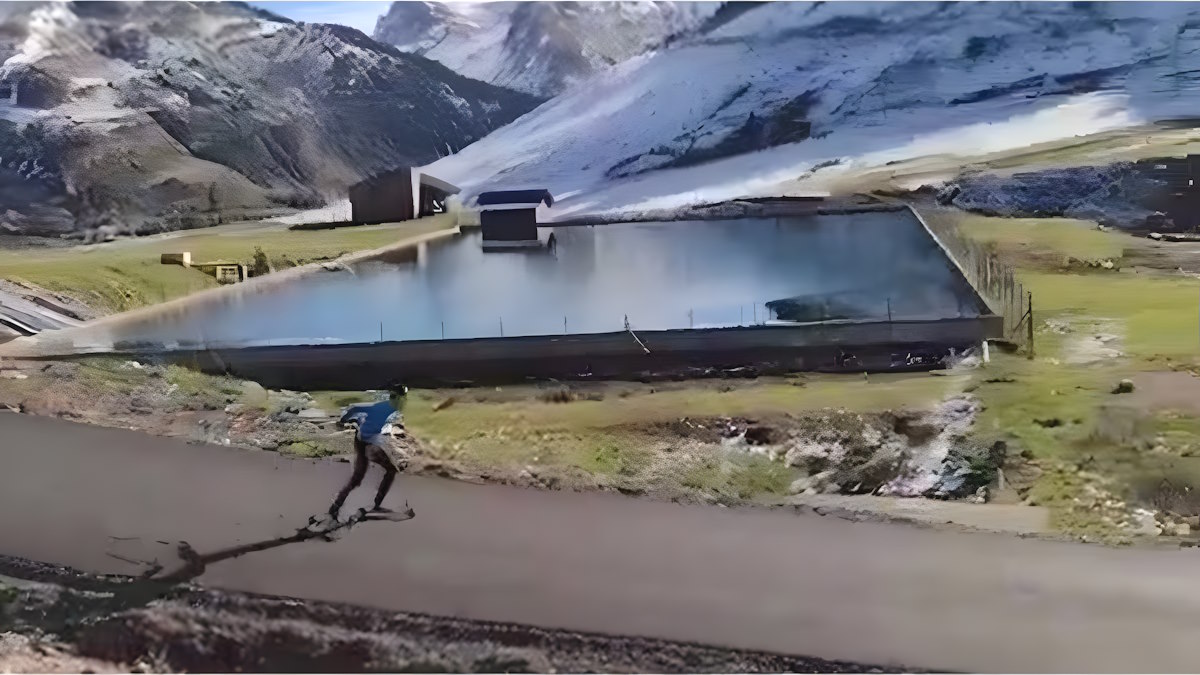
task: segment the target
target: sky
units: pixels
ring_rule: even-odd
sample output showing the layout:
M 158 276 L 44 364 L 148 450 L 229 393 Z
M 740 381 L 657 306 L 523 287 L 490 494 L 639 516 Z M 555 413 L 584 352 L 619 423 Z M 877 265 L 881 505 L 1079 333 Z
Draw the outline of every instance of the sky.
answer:
M 334 23 L 352 27 L 372 36 L 377 18 L 387 12 L 391 2 L 386 0 L 334 0 L 300 1 L 283 0 L 281 1 L 257 1 L 250 4 L 294 20 L 315 23 Z

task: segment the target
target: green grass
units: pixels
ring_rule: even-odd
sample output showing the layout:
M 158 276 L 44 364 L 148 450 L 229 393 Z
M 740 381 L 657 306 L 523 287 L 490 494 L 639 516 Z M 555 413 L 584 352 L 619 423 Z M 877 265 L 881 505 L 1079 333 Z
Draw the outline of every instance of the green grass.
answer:
M 451 226 L 447 218 L 427 218 L 399 224 L 313 231 L 290 231 L 278 225 L 219 227 L 168 237 L 150 237 L 98 245 L 47 249 L 0 250 L 0 273 L 4 278 L 25 281 L 52 291 L 69 295 L 101 311 L 117 312 L 153 304 L 180 297 L 217 285 L 215 279 L 195 269 L 160 264 L 161 253 L 190 251 L 194 262 L 213 260 L 233 260 L 250 263 L 256 246 L 261 246 L 276 268 L 334 258 L 346 253 L 373 249 Z
M 650 453 L 645 448 L 626 442 L 621 442 L 615 438 L 606 438 L 595 444 L 575 449 L 569 460 L 573 465 L 595 475 L 618 476 L 636 476 L 648 466 L 651 460 Z
M 1111 319 L 1124 327 L 1124 351 L 1142 360 L 1190 360 L 1196 357 L 1200 316 L 1198 312 L 1199 287 L 1194 279 L 1122 272 L 1112 274 L 1063 274 L 1029 273 L 1021 274 L 1021 280 L 1034 295 L 1035 310 L 1040 319 L 1054 317 L 1089 317 Z
M 972 215 L 960 216 L 958 230 L 967 237 L 986 244 L 990 244 L 1005 252 L 1018 256 L 1036 255 L 1063 258 L 1067 256 L 1083 260 L 1115 260 L 1120 259 L 1129 236 L 1119 233 L 1099 230 L 1094 222 L 1065 219 L 1002 219 Z
M 293 440 L 279 446 L 278 452 L 301 457 L 316 458 L 334 456 L 345 452 L 347 448 L 341 448 L 331 442 L 321 439 L 302 439 Z
M 335 414 L 347 407 L 354 404 L 371 402 L 378 400 L 379 396 L 370 392 L 356 391 L 334 391 L 326 390 L 308 392 L 313 398 L 314 406 L 331 414 Z
M 166 369 L 165 377 L 168 383 L 174 387 L 173 397 L 182 404 L 192 409 L 209 410 L 219 410 L 236 401 L 243 395 L 244 389 L 241 382 L 231 377 L 214 376 L 176 365 L 169 365 Z
M 992 366 L 979 372 L 973 391 L 986 406 L 977 421 L 976 434 L 988 438 L 1006 438 L 1038 460 L 1046 471 L 1029 492 L 1030 501 L 1051 507 L 1056 528 L 1091 539 L 1113 541 L 1114 532 L 1095 510 L 1082 507 L 1075 501 L 1089 480 L 1079 470 L 1105 478 L 1112 493 L 1146 504 L 1146 491 L 1137 486 L 1172 475 L 1185 480 L 1200 479 L 1200 460 L 1182 456 L 1184 447 L 1200 448 L 1200 422 L 1186 416 L 1153 414 L 1126 404 L 1126 400 L 1110 393 L 1116 382 L 1140 371 L 1163 370 L 1195 361 L 1198 317 L 1196 281 L 1165 271 L 1104 271 L 1081 273 L 1047 266 L 1044 262 L 1067 256 L 1083 259 L 1114 259 L 1139 242 L 1124 233 L 1099 231 L 1088 223 L 1063 219 L 1003 219 L 960 214 L 960 232 L 991 245 L 1017 265 L 1018 280 L 1034 295 L 1036 360 L 1030 361 L 1019 355 L 995 354 Z M 1083 365 L 1067 363 L 1080 341 L 1100 332 L 1117 334 L 1123 356 Z M 1067 323 L 1071 330 L 1065 335 L 1042 329 L 1048 319 Z M 1171 450 L 1164 455 L 1147 452 L 1156 438 L 1164 438 Z
M 451 442 L 473 439 L 483 429 L 505 429 L 521 443 L 525 435 L 546 431 L 573 432 L 677 420 L 682 417 L 747 416 L 784 413 L 830 407 L 858 411 L 878 411 L 904 407 L 920 408 L 944 398 L 946 394 L 965 383 L 962 377 L 935 377 L 925 374 L 890 374 L 870 376 L 869 380 L 859 376 L 811 376 L 802 387 L 774 379 L 722 392 L 710 382 L 699 382 L 697 386 L 651 393 L 647 386 L 625 397 L 608 396 L 602 400 L 580 400 L 565 404 L 545 401 L 535 398 L 499 403 L 481 403 L 461 400 L 445 410 L 433 412 L 438 397 L 413 396 L 406 411 L 407 425 L 421 436 Z
M 734 463 L 732 470 L 728 475 L 727 484 L 730 491 L 741 499 L 752 499 L 762 496 L 781 496 L 786 494 L 791 483 L 799 474 L 794 469 L 760 455 L 752 455 Z

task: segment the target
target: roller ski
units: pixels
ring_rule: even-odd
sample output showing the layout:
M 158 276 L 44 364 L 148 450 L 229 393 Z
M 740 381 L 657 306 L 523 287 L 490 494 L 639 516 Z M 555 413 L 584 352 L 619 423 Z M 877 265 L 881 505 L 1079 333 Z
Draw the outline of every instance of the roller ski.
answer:
M 415 517 L 415 512 L 406 502 L 403 510 L 395 510 L 385 507 L 377 507 L 369 510 L 365 509 L 359 509 L 355 515 L 361 521 L 383 520 L 395 522 L 400 522 L 409 520 Z

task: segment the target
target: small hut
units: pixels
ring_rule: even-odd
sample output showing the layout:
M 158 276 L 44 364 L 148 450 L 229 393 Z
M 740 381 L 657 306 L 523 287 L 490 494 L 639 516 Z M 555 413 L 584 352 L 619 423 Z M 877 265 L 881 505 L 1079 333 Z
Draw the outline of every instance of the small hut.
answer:
M 540 247 L 537 231 L 537 209 L 544 204 L 547 208 L 553 205 L 553 197 L 547 189 L 493 191 L 481 193 L 476 202 L 481 211 L 480 218 L 484 248 L 523 248 Z

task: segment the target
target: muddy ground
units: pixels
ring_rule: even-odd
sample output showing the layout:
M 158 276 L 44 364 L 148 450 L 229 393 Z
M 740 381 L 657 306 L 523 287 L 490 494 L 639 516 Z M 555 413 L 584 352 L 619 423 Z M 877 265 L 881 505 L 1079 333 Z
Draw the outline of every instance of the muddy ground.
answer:
M 90 670 L 94 672 L 368 672 L 884 672 L 883 667 L 632 637 L 612 636 L 376 610 L 354 606 L 223 592 L 184 584 L 172 586 L 120 577 L 102 577 L 0 556 L 0 664 L 18 665 L 18 672 Z

